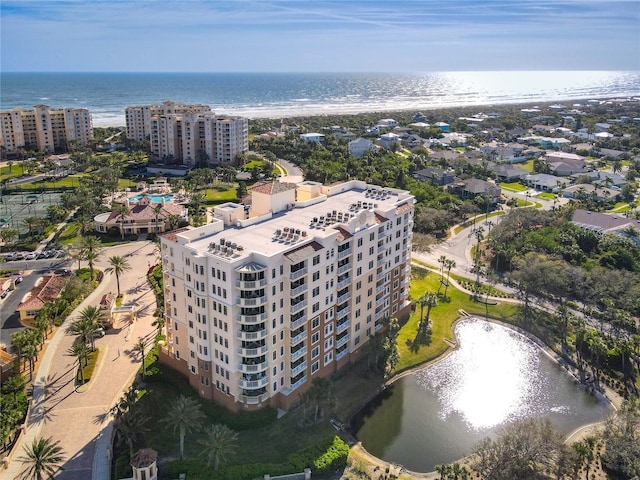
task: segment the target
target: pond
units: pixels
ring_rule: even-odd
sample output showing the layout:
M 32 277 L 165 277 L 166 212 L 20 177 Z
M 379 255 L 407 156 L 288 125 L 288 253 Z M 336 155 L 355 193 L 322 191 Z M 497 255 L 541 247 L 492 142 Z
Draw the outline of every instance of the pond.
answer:
M 352 430 L 370 453 L 389 462 L 400 464 L 411 471 L 431 472 L 437 464 L 451 463 L 471 453 L 474 446 L 486 436 L 494 437 L 501 427 L 514 420 L 526 418 L 549 418 L 560 431 L 566 434 L 583 425 L 601 420 L 609 411 L 609 403 L 596 399 L 582 389 L 566 371 L 553 361 L 534 343 L 526 337 L 509 328 L 477 319 L 470 319 L 458 322 L 455 331 L 460 347 L 441 360 L 397 381 L 369 405 L 353 422 Z

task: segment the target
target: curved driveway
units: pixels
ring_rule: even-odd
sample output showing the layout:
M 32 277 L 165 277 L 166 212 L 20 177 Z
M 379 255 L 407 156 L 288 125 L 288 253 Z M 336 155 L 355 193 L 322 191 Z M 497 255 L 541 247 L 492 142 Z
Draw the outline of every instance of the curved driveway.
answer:
M 65 453 L 66 460 L 56 478 L 66 480 L 109 479 L 109 455 L 111 444 L 111 419 L 107 413 L 132 381 L 140 365 L 140 355 L 131 348 L 141 338 L 152 344 L 155 332 L 151 325 L 156 307 L 156 299 L 145 276 L 149 266 L 156 263 L 153 242 L 134 242 L 104 249 L 97 263 L 97 267 L 103 270 L 108 266 L 108 258 L 115 255 L 126 256 L 132 268 L 121 276 L 120 281 L 125 304 L 135 304 L 138 314 L 136 322 L 130 323 L 125 319 L 120 319 L 104 337 L 95 341 L 101 353 L 91 383 L 79 388 L 75 386 L 75 360 L 65 354 L 76 338 L 65 335 L 65 327 L 78 316 L 78 312 L 88 305 L 97 305 L 105 293 L 116 292 L 116 280 L 114 274 L 107 274 L 97 289 L 82 302 L 49 341 L 34 382 L 33 397 L 26 433 L 14 450 L 14 455 L 8 469 L 0 473 L 0 480 L 14 480 L 22 466 L 14 459 L 22 454 L 22 446 L 30 444 L 37 437 L 51 437 L 59 441 Z

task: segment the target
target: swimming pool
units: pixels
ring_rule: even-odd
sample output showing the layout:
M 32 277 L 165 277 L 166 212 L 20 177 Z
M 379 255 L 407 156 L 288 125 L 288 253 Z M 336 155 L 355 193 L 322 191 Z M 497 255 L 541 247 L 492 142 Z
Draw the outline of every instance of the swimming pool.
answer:
M 162 203 L 163 198 L 165 202 L 171 202 L 174 196 L 173 194 L 166 194 L 162 195 L 145 195 L 150 198 L 153 203 Z M 130 201 L 134 201 L 135 202 L 139 201 L 142 197 L 142 195 L 137 195 L 129 198 Z

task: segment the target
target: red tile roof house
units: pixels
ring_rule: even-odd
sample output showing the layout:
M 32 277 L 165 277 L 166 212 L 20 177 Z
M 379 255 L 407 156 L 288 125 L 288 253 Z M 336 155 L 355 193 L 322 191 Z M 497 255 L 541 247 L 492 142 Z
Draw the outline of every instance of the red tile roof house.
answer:
M 50 303 L 58 297 L 62 291 L 68 280 L 66 276 L 48 275 L 40 278 L 30 292 L 26 294 L 22 301 L 16 309 L 19 313 L 22 322 L 34 319 L 38 312 L 46 303 Z
M 137 203 L 131 204 L 128 199 L 126 204 L 129 209 L 129 213 L 124 218 L 124 222 L 122 225 L 125 234 L 152 233 L 161 233 L 168 230 L 168 219 L 170 215 L 176 215 L 186 219 L 188 215 L 187 209 L 179 205 L 171 203 L 153 203 L 150 197 L 143 197 Z M 120 231 L 122 220 L 120 215 L 115 209 L 113 211 L 97 215 L 94 219 L 95 223 L 95 229 L 99 232 L 106 233 L 113 228 Z M 157 224 L 155 207 L 159 205 L 161 206 L 160 210 L 157 215 Z

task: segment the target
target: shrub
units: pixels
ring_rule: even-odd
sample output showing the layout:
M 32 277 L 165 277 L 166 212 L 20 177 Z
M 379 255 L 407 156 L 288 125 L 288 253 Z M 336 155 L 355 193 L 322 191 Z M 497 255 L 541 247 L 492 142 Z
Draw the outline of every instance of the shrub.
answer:
M 84 379 L 85 383 L 89 382 L 95 368 L 99 354 L 99 349 L 95 348 L 88 356 L 88 361 L 87 365 L 83 367 Z M 77 376 L 77 380 L 79 383 L 82 378 L 78 369 Z
M 118 456 L 115 462 L 114 471 L 114 478 L 120 479 L 121 478 L 130 478 L 132 474 L 132 469 L 130 465 L 130 457 L 128 451 L 124 451 L 121 455 Z

